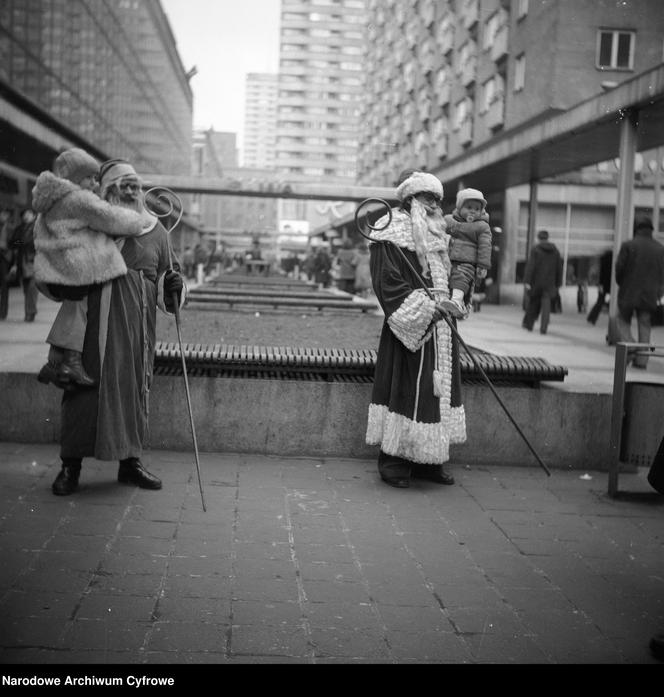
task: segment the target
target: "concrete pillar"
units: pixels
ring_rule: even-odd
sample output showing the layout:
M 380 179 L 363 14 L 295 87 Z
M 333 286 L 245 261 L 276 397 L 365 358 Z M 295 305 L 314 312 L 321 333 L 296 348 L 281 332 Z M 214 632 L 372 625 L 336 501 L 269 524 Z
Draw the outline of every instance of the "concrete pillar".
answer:
M 633 194 L 638 114 L 638 110 L 630 110 L 622 114 L 619 155 L 620 159 L 620 166 L 618 182 L 618 197 L 616 211 L 616 228 L 614 236 L 612 271 L 612 282 L 609 306 L 609 320 L 607 336 L 607 344 L 614 345 L 619 339 L 616 317 L 617 313 L 617 295 L 618 289 L 615 277 L 615 267 L 617 258 L 622 242 L 630 238 L 633 221 Z

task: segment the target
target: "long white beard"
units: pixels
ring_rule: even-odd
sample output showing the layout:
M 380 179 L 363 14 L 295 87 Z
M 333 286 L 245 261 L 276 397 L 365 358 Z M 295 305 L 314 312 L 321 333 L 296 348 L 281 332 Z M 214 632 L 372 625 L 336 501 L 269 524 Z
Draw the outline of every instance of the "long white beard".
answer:
M 430 233 L 437 237 L 441 238 L 445 231 L 445 224 L 442 212 L 438 207 L 433 213 L 429 213 L 426 208 L 417 198 L 413 198 L 411 202 L 411 210 L 412 232 L 415 249 L 417 256 L 425 276 L 430 275 L 430 270 L 426 255 L 428 247 L 427 236 Z

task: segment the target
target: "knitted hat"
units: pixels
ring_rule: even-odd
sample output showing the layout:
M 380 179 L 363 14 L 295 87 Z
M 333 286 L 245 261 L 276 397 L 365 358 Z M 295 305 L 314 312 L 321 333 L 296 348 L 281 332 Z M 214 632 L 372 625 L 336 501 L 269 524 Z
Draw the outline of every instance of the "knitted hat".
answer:
M 456 208 L 458 212 L 461 208 L 466 200 L 476 200 L 481 202 L 483 208 L 487 206 L 487 202 L 483 196 L 482 192 L 476 189 L 468 188 L 458 191 L 456 199 Z
M 53 164 L 53 172 L 57 177 L 66 179 L 77 184 L 86 177 L 96 175 L 99 171 L 99 164 L 94 158 L 82 149 L 73 148 L 64 151 L 58 155 Z
M 434 175 L 424 172 L 415 171 L 397 187 L 396 192 L 398 199 L 402 202 L 409 197 L 419 193 L 427 192 L 433 194 L 442 200 L 443 196 L 443 186 L 439 179 Z

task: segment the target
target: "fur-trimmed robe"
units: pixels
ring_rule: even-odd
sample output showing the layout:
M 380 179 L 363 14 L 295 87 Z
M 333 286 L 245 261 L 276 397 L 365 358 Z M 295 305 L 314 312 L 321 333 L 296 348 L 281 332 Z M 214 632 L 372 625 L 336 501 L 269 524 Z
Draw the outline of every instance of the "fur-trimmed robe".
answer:
M 102 285 L 94 285 L 88 295 L 87 323 L 82 358 L 84 368 L 97 384 L 93 387 L 64 392 L 61 415 L 61 458 L 82 458 L 90 456 L 100 460 L 116 460 L 140 456 L 148 443 L 149 396 L 153 375 L 156 334 L 157 308 L 171 315 L 174 311 L 164 294 L 164 278 L 172 259 L 174 271 L 180 272 L 180 265 L 170 246 L 168 233 L 160 222 L 153 218 L 153 226 L 139 238 L 127 238 L 121 252 L 129 270 L 126 274 Z M 180 295 L 180 308 L 186 300 L 186 285 Z
M 369 408 L 366 442 L 370 445 L 379 445 L 384 453 L 422 464 L 442 464 L 449 460 L 449 445 L 466 441 L 465 411 L 462 404 L 458 341 L 445 321 L 432 323 L 435 306 L 394 245 L 400 247 L 413 267 L 419 271 L 420 267 L 413 242 L 411 217 L 403 210 L 393 209 L 392 223 L 385 229 L 371 235 L 384 242 L 370 243 L 370 260 L 373 288 L 385 315 L 377 357 L 372 398 Z M 428 232 L 426 256 L 432 275 L 424 279 L 440 301 L 449 297 L 448 278 L 450 264 L 447 252 L 448 235 L 435 236 Z M 388 221 L 386 217 L 376 223 L 378 229 Z
M 37 282 L 70 286 L 81 286 L 105 282 L 127 274 L 127 267 L 113 237 L 135 237 L 143 233 L 143 219 L 139 213 L 117 206 L 113 206 L 96 195 L 65 179 L 59 178 L 46 170 L 40 174 L 33 190 L 33 208 L 38 214 L 35 224 L 35 275 Z

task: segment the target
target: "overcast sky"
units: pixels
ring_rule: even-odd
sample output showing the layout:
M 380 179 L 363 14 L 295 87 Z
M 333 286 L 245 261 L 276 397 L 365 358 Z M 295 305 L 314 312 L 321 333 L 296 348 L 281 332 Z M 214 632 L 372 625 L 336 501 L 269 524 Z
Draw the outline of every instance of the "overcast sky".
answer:
M 242 147 L 245 83 L 246 74 L 252 72 L 278 72 L 280 0 L 161 0 L 176 40 L 179 53 L 186 71 L 196 65 L 198 72 L 191 81 L 194 98 L 194 126 L 238 133 L 238 147 Z

